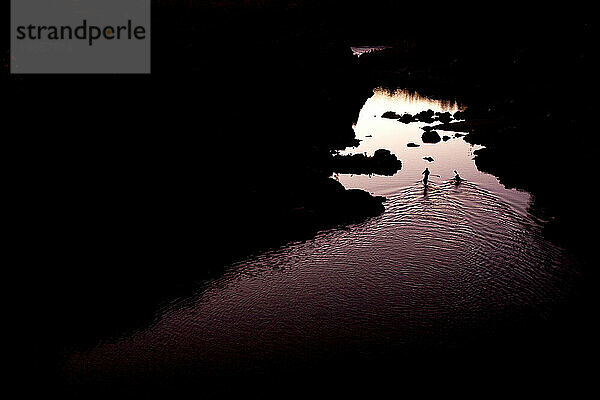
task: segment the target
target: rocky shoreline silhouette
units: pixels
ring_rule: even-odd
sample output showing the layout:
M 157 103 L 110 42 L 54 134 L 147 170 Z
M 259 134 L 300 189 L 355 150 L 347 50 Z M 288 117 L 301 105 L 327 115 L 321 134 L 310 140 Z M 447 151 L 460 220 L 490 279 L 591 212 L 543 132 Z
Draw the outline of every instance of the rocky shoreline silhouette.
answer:
M 373 156 L 368 156 L 363 153 L 346 155 L 334 155 L 331 161 L 331 167 L 334 173 L 367 174 L 387 175 L 389 176 L 393 175 L 401 169 L 402 163 L 397 157 L 388 150 L 384 149 L 380 149 L 375 151 Z
M 433 98 L 459 98 L 468 108 L 466 114 L 388 115 L 405 124 L 417 120 L 432 125 L 423 135 L 438 131 L 464 131 L 466 141 L 487 146 L 476 152 L 477 167 L 498 177 L 503 184 L 532 192 L 531 211 L 545 221 L 548 236 L 569 248 L 591 266 L 592 237 L 583 228 L 591 213 L 583 204 L 592 185 L 587 171 L 592 171 L 597 138 L 590 126 L 594 108 L 592 84 L 597 74 L 590 61 L 596 50 L 596 25 L 566 15 L 544 18 L 506 7 L 496 13 L 497 19 L 477 18 L 453 3 L 456 19 L 438 9 L 424 23 L 417 5 L 389 1 L 383 5 L 297 1 L 293 6 L 284 2 L 203 2 L 191 9 L 188 2 L 171 1 L 153 9 L 153 74 L 149 76 L 11 76 L 3 70 L 2 83 L 11 102 L 5 114 L 28 135 L 9 134 L 19 181 L 17 189 L 28 252 L 21 274 L 14 282 L 27 295 L 23 329 L 30 342 L 23 356 L 39 369 L 29 377 L 42 388 L 65 389 L 55 368 L 65 349 L 81 349 L 152 322 L 156 309 L 171 297 L 222 274 L 232 261 L 290 241 L 311 237 L 316 231 L 379 215 L 386 200 L 363 191 L 347 190 L 331 177 L 331 172 L 380 173 L 374 160 L 335 156 L 335 152 L 357 144 L 351 126 L 374 87 L 411 88 Z M 455 349 L 401 355 L 429 370 L 442 359 L 455 371 L 454 361 L 485 353 L 513 359 L 526 355 L 532 370 L 582 372 L 580 354 L 589 354 L 595 342 L 592 326 L 597 273 L 589 267 L 581 292 L 558 318 L 521 336 L 508 333 Z M 349 44 L 382 43 L 391 47 L 354 57 Z M 385 371 L 386 363 L 414 365 L 394 354 L 382 356 L 374 371 Z M 385 173 L 401 168 L 401 162 L 382 152 Z M 53 97 L 40 108 L 22 107 L 41 93 Z M 577 152 L 565 148 L 565 140 L 577 144 Z

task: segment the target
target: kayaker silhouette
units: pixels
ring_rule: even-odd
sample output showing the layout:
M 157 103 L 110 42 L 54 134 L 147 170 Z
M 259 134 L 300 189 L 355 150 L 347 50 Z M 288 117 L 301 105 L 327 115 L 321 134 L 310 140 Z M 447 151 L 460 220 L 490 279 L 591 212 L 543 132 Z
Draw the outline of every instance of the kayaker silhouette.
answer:
M 426 166 L 426 168 L 422 173 L 424 176 L 423 181 L 424 185 L 427 185 L 429 174 L 430 176 L 430 172 L 428 168 Z
M 459 175 L 457 171 L 455 169 L 454 172 L 455 173 L 454 180 L 458 182 L 459 182 L 463 180 Z

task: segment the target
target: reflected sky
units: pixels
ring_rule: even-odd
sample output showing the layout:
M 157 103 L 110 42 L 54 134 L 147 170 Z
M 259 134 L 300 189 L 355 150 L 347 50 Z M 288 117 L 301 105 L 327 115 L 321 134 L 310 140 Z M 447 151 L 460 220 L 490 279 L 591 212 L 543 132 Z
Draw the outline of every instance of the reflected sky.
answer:
M 377 89 L 363 108 L 355 128 L 362 145 L 346 152 L 373 152 L 378 148 L 390 148 L 404 163 L 402 170 L 392 177 L 339 175 L 339 179 L 347 188 L 356 187 L 387 196 L 383 215 L 340 229 L 323 230 L 312 239 L 289 243 L 280 248 L 258 253 L 229 266 L 221 277 L 203 283 L 193 295 L 175 299 L 162 307 L 151 326 L 100 344 L 89 350 L 64 355 L 63 375 L 71 382 L 95 383 L 121 379 L 145 381 L 182 372 L 199 378 L 270 369 L 319 366 L 333 354 L 363 354 L 377 359 L 378 354 L 391 354 L 415 347 L 456 346 L 470 338 L 491 334 L 502 321 L 519 321 L 523 315 L 548 315 L 561 307 L 575 276 L 566 252 L 543 238 L 542 225 L 526 211 L 530 194 L 506 189 L 493 176 L 478 172 L 473 161 L 473 147 L 458 137 L 436 144 L 421 144 L 421 123 L 406 124 L 379 117 L 386 111 L 414 113 L 426 109 L 455 112 L 460 106 L 451 102 L 439 102 L 401 91 L 390 94 Z M 433 177 L 426 191 L 420 183 L 421 171 L 427 166 L 442 178 Z M 457 186 L 447 182 L 456 168 L 467 181 Z M 416 149 L 405 147 L 411 141 L 422 145 Z M 436 160 L 431 163 L 421 159 L 429 155 Z
M 454 113 L 465 108 L 455 101 L 449 100 L 436 100 L 422 96 L 417 92 L 405 90 L 390 91 L 379 88 L 374 90 L 373 95 L 365 102 L 354 128 L 357 138 L 362 141 L 358 147 L 345 149 L 342 154 L 366 153 L 371 156 L 378 149 L 388 149 L 402 161 L 402 169 L 392 177 L 342 174 L 337 175 L 337 179 L 347 188 L 360 188 L 375 194 L 387 196 L 395 193 L 402 189 L 413 185 L 422 178 L 422 172 L 427 166 L 431 172 L 430 181 L 440 183 L 451 179 L 454 175 L 453 170 L 457 170 L 462 178 L 496 194 L 524 213 L 530 201 L 530 193 L 507 189 L 492 175 L 480 172 L 475 165 L 473 152 L 483 146 L 472 145 L 455 136 L 457 132 L 438 131 L 441 137 L 447 135 L 451 139 L 434 144 L 423 143 L 421 139 L 422 127 L 429 124 L 418 122 L 406 124 L 393 119 L 381 118 L 382 113 L 393 111 L 400 115 L 407 113 L 413 114 L 430 109 L 434 111 Z M 406 147 L 411 142 L 419 145 L 419 147 Z M 434 161 L 426 161 L 423 157 L 432 157 Z

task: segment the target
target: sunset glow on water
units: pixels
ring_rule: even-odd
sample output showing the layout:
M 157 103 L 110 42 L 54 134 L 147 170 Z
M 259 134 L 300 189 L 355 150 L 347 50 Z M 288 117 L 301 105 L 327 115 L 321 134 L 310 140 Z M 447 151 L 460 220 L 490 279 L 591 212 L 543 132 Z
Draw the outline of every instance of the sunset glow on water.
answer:
M 464 108 L 452 100 L 434 100 L 406 90 L 391 92 L 378 88 L 364 104 L 354 128 L 357 137 L 361 142 L 359 147 L 346 149 L 342 154 L 366 153 L 371 156 L 378 149 L 388 149 L 403 162 L 402 168 L 393 177 L 339 174 L 339 181 L 347 188 L 360 188 L 378 195 L 387 195 L 395 193 L 398 189 L 405 188 L 422 179 L 422 171 L 427 167 L 431 172 L 430 182 L 439 183 L 452 179 L 456 169 L 462 178 L 492 192 L 524 212 L 530 200 L 530 195 L 525 192 L 507 189 L 492 175 L 480 172 L 475 165 L 473 152 L 482 147 L 467 143 L 461 137 L 462 133 L 458 132 L 438 131 L 440 137 L 449 135 L 450 139 L 435 144 L 423 143 L 421 138 L 423 126 L 434 125 L 439 123 L 428 124 L 420 122 L 405 124 L 393 119 L 380 118 L 382 114 L 390 110 L 400 115 L 406 113 L 413 114 L 430 109 L 436 112 L 448 112 L 452 114 Z M 420 147 L 407 147 L 408 143 L 417 143 Z M 428 162 L 422 157 L 431 157 L 434 161 Z
M 455 112 L 461 108 L 457 103 L 436 101 L 402 91 L 390 93 L 375 89 L 373 96 L 365 103 L 355 128 L 362 145 L 346 152 L 372 152 L 379 148 L 388 148 L 403 161 L 403 169 L 391 177 L 338 175 L 345 187 L 361 188 L 387 197 L 385 214 L 360 223 L 321 232 L 313 239 L 291 243 L 247 258 L 228 267 L 222 276 L 202 284 L 193 295 L 180 298 L 163 305 L 150 326 L 119 338 L 101 343 L 88 351 L 69 354 L 64 365 L 65 374 L 75 381 L 88 382 L 122 376 L 139 379 L 181 367 L 203 376 L 234 374 L 238 371 L 303 365 L 308 367 L 330 356 L 332 351 L 354 351 L 367 356 L 381 352 L 399 351 L 410 346 L 453 346 L 473 334 L 486 335 L 493 323 L 482 326 L 480 321 L 503 321 L 511 318 L 514 310 L 545 314 L 562 301 L 573 277 L 569 258 L 563 250 L 543 238 L 541 225 L 528 211 L 529 194 L 503 188 L 494 177 L 477 171 L 473 159 L 473 147 L 458 137 L 429 146 L 421 143 L 419 123 L 406 125 L 380 117 L 384 111 L 416 112 L 426 109 Z M 433 177 L 427 189 L 420 181 L 421 171 L 427 166 L 442 178 Z M 447 182 L 456 168 L 467 181 L 459 185 Z M 407 148 L 406 143 L 411 141 L 422 144 L 419 148 Z M 423 159 L 424 155 L 434 157 L 432 164 Z

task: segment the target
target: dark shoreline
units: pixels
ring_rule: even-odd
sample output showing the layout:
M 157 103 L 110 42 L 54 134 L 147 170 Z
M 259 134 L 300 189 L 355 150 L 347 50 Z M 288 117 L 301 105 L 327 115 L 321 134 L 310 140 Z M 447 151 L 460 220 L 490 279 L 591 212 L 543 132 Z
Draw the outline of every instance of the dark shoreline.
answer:
M 63 348 L 78 349 L 150 323 L 159 304 L 198 286 L 198 282 L 218 277 L 229 263 L 259 250 L 311 237 L 319 230 L 355 222 L 383 212 L 383 200 L 358 190 L 348 191 L 332 179 L 331 153 L 357 143 L 351 125 L 372 88 L 359 75 L 357 60 L 344 40 L 319 28 L 324 16 L 280 9 L 260 11 L 221 8 L 196 10 L 175 7 L 153 10 L 153 74 L 149 76 L 12 76 L 2 73 L 13 101 L 7 113 L 32 135 L 13 138 L 21 206 L 28 210 L 26 222 L 39 228 L 25 234 L 38 249 L 26 271 L 36 279 L 17 278 L 34 303 L 39 303 L 30 331 L 35 336 L 40 326 L 53 326 L 33 349 L 46 375 Z M 35 118 L 23 105 L 39 93 L 54 93 L 54 100 L 35 108 Z M 222 30 L 235 25 L 230 33 Z
M 498 176 L 504 184 L 530 191 L 536 197 L 533 206 L 551 220 L 547 227 L 548 236 L 572 249 L 591 265 L 592 236 L 581 230 L 588 216 L 579 196 L 557 191 L 555 181 L 569 181 L 575 187 L 588 187 L 581 170 L 591 170 L 596 141 L 589 118 L 593 109 L 588 84 L 596 74 L 590 68 L 592 26 L 570 21 L 565 39 L 554 40 L 559 33 L 547 33 L 551 44 L 513 49 L 509 40 L 499 36 L 481 51 L 481 39 L 472 37 L 451 50 L 438 36 L 448 25 L 431 24 L 431 33 L 424 33 L 419 18 L 401 31 L 376 21 L 351 29 L 326 12 L 277 10 L 248 17 L 243 10 L 220 10 L 211 15 L 174 9 L 154 18 L 156 56 L 153 77 L 26 77 L 15 79 L 3 74 L 14 102 L 8 114 L 33 135 L 17 139 L 17 158 L 26 225 L 38 227 L 27 234 L 29 260 L 18 282 L 33 304 L 26 329 L 34 346 L 32 358 L 38 360 L 40 381 L 64 390 L 53 368 L 63 349 L 84 349 L 98 341 L 150 323 L 160 302 L 195 289 L 202 280 L 218 277 L 227 263 L 259 248 L 313 235 L 316 230 L 381 213 L 382 201 L 358 192 L 343 191 L 329 179 L 331 153 L 355 141 L 350 126 L 373 86 L 405 87 L 442 98 L 450 94 L 471 107 L 471 131 L 466 140 L 487 146 L 476 155 L 477 167 Z M 593 351 L 590 324 L 595 299 L 596 273 L 588 267 L 579 296 L 559 318 L 542 327 L 552 329 L 531 352 L 540 356 L 547 345 L 561 358 L 561 335 L 580 336 L 575 352 Z M 451 359 L 474 355 L 480 347 L 498 355 L 517 342 L 524 347 L 544 331 L 538 327 L 527 334 L 528 341 L 510 337 L 494 351 L 493 339 L 448 352 Z M 394 48 L 356 58 L 349 52 L 351 42 L 380 42 L 384 37 Z M 33 117 L 19 106 L 38 93 L 57 93 L 57 98 Z M 575 139 L 582 153 L 564 153 L 563 131 L 581 133 Z M 566 88 L 565 100 L 554 104 L 551 96 L 555 87 Z M 552 45 L 565 51 L 557 64 L 550 63 Z M 503 122 L 472 127 L 475 120 Z M 195 17 L 202 21 L 200 33 L 192 29 Z M 569 104 L 573 96 L 583 96 L 581 104 Z M 522 26 L 513 35 L 531 33 Z M 512 68 L 515 54 L 523 64 Z M 131 96 L 114 98 L 125 89 Z M 434 361 L 446 357 L 433 351 Z M 213 233 L 205 244 L 203 232 Z

